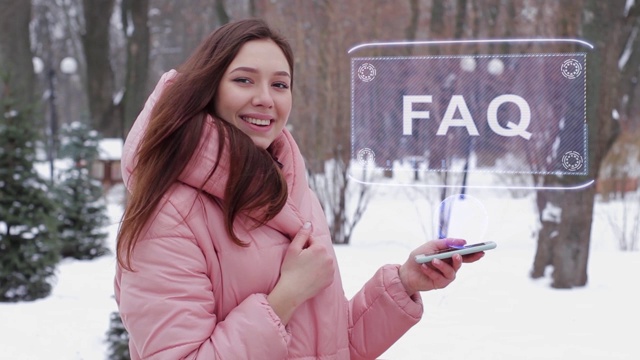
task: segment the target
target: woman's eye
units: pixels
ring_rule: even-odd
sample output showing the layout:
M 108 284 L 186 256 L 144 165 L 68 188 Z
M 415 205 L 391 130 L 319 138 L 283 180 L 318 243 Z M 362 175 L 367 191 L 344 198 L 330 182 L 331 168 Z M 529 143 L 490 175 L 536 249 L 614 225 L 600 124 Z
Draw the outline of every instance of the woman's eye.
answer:
M 233 79 L 233 81 L 238 83 L 249 84 L 251 83 L 251 80 L 247 78 L 237 78 Z
M 276 82 L 278 83 L 274 83 L 273 86 L 280 89 L 289 89 L 289 85 L 283 82 Z

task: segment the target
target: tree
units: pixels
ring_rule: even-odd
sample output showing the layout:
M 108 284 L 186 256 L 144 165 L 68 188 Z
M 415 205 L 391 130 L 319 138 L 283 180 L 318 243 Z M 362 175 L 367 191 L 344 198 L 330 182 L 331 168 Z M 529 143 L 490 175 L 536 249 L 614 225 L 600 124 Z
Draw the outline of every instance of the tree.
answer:
M 115 104 L 123 107 L 122 135 L 123 139 L 125 138 L 143 106 L 147 95 L 147 85 L 150 49 L 150 33 L 148 23 L 149 0 L 123 0 L 121 7 L 122 15 L 123 29 L 126 40 L 127 54 L 126 62 L 127 66 L 125 77 L 123 104 Z
M 107 360 L 130 360 L 130 353 L 128 345 L 129 343 L 129 336 L 123 324 L 120 316 L 118 312 L 112 312 L 110 316 L 110 325 L 106 335 L 107 337 L 106 341 L 108 344 L 108 349 Z
M 219 20 L 220 24 L 225 24 L 229 22 L 230 20 L 229 14 L 227 12 L 224 5 L 224 1 L 222 0 L 216 0 L 215 3 L 216 12 Z
M 90 167 L 98 157 L 98 147 L 100 138 L 97 132 L 92 130 L 86 125 L 79 122 L 63 125 L 60 153 L 61 158 L 69 159 L 72 166 L 59 174 L 62 179 L 56 187 L 56 199 L 61 209 L 58 231 L 62 243 L 61 256 L 66 257 L 71 257 L 76 259 L 87 260 L 101 256 L 109 252 L 105 242 L 108 233 L 104 229 L 108 222 L 101 183 L 90 176 Z
M 59 244 L 55 231 L 50 230 L 56 228 L 56 208 L 51 198 L 47 197 L 48 187 L 34 169 L 36 136 L 33 129 L 30 112 L 16 106 L 17 102 L 13 101 L 9 86 L 5 83 L 0 104 L 1 111 L 0 134 L 0 302 L 30 301 L 46 297 L 50 294 L 52 287 L 49 282 L 54 273 L 56 265 L 59 261 Z
M 640 6 L 635 3 L 629 9 L 625 9 L 625 0 L 620 0 L 604 3 L 594 0 L 587 0 L 584 8 L 582 22 L 573 26 L 582 28 L 583 36 L 595 45 L 595 50 L 588 56 L 589 72 L 587 78 L 587 112 L 589 155 L 589 177 L 597 180 L 602 162 L 615 140 L 619 135 L 619 123 L 613 120 L 612 115 L 623 105 L 622 100 L 632 89 L 624 78 L 627 72 L 635 73 L 640 65 L 639 43 L 636 35 L 640 28 Z M 558 192 L 538 191 L 538 203 L 542 225 L 538 239 L 538 246 L 531 275 L 535 278 L 543 276 L 546 266 L 553 266 L 552 282 L 551 286 L 555 288 L 568 288 L 587 285 L 587 270 L 596 187 L 592 186 L 583 190 Z M 564 185 L 568 177 L 546 176 L 545 185 Z M 571 4 L 578 9 L 582 9 L 581 4 Z M 624 55 L 626 61 L 621 61 Z
M 115 137 L 119 135 L 121 125 L 113 115 L 115 110 L 113 103 L 115 84 L 114 73 L 110 61 L 110 21 L 115 0 L 92 0 L 90 1 L 83 1 L 84 29 L 82 36 L 82 41 L 86 63 L 87 73 L 86 87 L 88 96 L 91 125 L 106 137 Z
M 31 47 L 29 35 L 29 24 L 31 17 L 31 1 L 0 0 L 0 30 L 2 34 L 0 37 L 0 68 L 10 77 L 15 101 L 18 108 L 25 108 L 29 106 L 33 106 L 35 98 L 34 96 L 35 78 L 33 68 Z M 34 118 L 26 118 L 23 120 L 34 121 Z
M 318 196 L 327 218 L 333 242 L 337 244 L 348 244 L 354 229 L 366 209 L 370 195 L 371 186 L 367 184 L 357 183 L 348 175 L 351 167 L 350 124 L 350 106 L 349 97 L 339 94 L 350 89 L 348 76 L 350 63 L 347 49 L 356 41 L 363 24 L 356 19 L 352 21 L 344 21 L 342 13 L 357 13 L 352 4 L 318 1 L 310 10 L 308 6 L 306 12 L 316 14 L 320 12 L 322 16 L 316 16 L 317 25 L 327 30 L 317 34 L 318 45 L 305 43 L 305 47 L 310 45 L 318 49 L 308 49 L 310 58 L 305 59 L 317 78 L 315 83 L 304 88 L 302 95 L 309 104 L 311 99 L 317 99 L 317 107 L 309 106 L 300 113 L 305 117 L 296 135 L 306 144 L 302 150 L 310 170 L 309 178 L 311 186 Z M 374 8 L 361 15 L 365 19 L 370 16 L 369 22 L 378 23 L 378 9 Z

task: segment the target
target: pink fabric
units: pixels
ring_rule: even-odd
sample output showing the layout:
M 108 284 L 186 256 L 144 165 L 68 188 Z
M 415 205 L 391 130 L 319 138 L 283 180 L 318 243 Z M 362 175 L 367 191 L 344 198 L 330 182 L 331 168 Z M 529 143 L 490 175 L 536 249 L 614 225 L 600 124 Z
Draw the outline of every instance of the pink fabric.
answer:
M 277 158 L 283 165 L 289 189 L 287 204 L 273 220 L 254 230 L 242 216 L 235 223 L 236 234 L 251 245 L 245 247 L 235 246 L 224 230 L 222 212 L 217 201 L 198 195 L 197 189 L 215 162 L 217 151 L 217 134 L 211 118 L 207 120 L 200 149 L 187 166 L 180 179 L 164 197 L 168 200 L 157 210 L 157 215 L 145 230 L 132 256 L 133 273 L 117 267 L 115 281 L 115 295 L 124 324 L 130 334 L 131 359 L 375 359 L 422 317 L 422 303 L 420 297 L 409 298 L 398 278 L 398 265 L 387 265 L 379 269 L 374 275 L 350 301 L 346 299 L 338 270 L 332 285 L 299 307 L 285 328 L 265 298 L 278 281 L 280 267 L 290 240 L 307 220 L 313 222 L 313 236 L 334 253 L 325 216 L 315 195 L 308 187 L 303 159 L 294 140 L 285 129 L 276 141 L 280 143 Z M 123 156 L 123 177 L 128 184 L 135 162 L 135 150 L 144 132 L 151 110 L 162 91 L 176 74 L 173 70 L 163 76 L 141 112 L 126 141 Z M 205 185 L 205 191 L 217 198 L 222 196 L 228 168 L 225 153 L 214 177 Z

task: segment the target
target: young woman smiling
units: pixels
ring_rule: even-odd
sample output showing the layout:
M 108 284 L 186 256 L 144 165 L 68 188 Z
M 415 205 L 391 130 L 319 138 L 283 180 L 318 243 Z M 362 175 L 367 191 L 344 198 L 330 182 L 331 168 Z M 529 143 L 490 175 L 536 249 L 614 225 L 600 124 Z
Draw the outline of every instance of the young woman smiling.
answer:
M 433 240 L 415 249 L 403 265 L 383 265 L 351 300 L 346 300 L 326 220 L 319 202 L 307 184 L 304 162 L 295 141 L 285 127 L 292 107 L 293 55 L 289 44 L 260 20 L 250 19 L 227 24 L 214 31 L 181 67 L 163 75 L 127 137 L 123 157 L 123 173 L 130 195 L 118 235 L 115 292 L 122 320 L 130 336 L 131 359 L 375 359 L 421 318 L 423 310 L 419 292 L 442 288 L 452 282 L 462 263 L 477 261 L 483 253 L 420 265 L 413 260 L 414 255 L 465 243 L 461 240 Z

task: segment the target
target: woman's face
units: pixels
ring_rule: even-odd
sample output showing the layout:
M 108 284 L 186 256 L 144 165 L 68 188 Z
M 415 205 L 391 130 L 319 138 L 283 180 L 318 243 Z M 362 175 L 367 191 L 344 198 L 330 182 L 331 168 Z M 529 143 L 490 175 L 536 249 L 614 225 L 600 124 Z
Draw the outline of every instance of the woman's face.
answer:
M 281 132 L 287 121 L 292 107 L 291 76 L 289 65 L 282 51 L 272 40 L 266 39 L 248 41 L 243 45 L 238 53 L 226 70 L 220 83 L 215 101 L 215 108 L 218 116 L 224 120 L 235 125 L 239 129 L 250 137 L 257 146 L 266 149 Z

